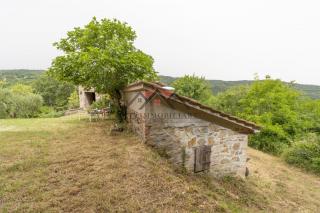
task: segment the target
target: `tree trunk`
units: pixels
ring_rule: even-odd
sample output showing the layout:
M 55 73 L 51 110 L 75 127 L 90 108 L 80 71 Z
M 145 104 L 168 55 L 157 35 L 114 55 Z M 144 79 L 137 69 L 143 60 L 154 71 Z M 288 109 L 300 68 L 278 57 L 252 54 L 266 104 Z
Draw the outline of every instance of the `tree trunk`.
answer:
M 122 96 L 120 90 L 115 90 L 115 91 L 112 95 L 112 99 L 114 104 L 116 116 L 118 122 L 121 123 L 125 122 L 126 120 L 126 106 L 121 102 Z

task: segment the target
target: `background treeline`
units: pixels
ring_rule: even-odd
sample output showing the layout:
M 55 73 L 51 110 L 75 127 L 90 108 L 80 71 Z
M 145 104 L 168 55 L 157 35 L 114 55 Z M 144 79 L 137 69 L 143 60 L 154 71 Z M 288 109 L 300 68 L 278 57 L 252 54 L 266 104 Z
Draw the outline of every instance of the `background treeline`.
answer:
M 0 70 L 0 81 L 6 81 L 7 85 L 12 85 L 17 83 L 30 84 L 40 76 L 45 70 L 36 70 L 18 69 L 15 70 Z M 249 85 L 255 82 L 249 80 L 235 81 L 211 80 L 207 80 L 209 83 L 213 94 L 218 94 L 225 91 L 231 87 L 242 85 Z M 320 86 L 314 85 L 309 85 L 294 83 L 292 83 L 293 87 L 309 97 L 316 99 L 320 99 Z M 168 84 L 170 84 L 179 78 L 167 76 L 159 76 L 161 82 Z M 291 83 L 286 83 L 289 84 Z
M 245 85 L 249 85 L 255 82 L 251 80 L 227 81 L 219 80 L 207 80 L 210 85 L 213 94 L 218 94 L 227 90 L 232 87 L 236 86 Z M 285 84 L 290 84 L 294 88 L 300 91 L 304 94 L 312 98 L 316 99 L 320 99 L 320 86 L 314 85 L 310 85 L 294 83 L 287 83 Z M 177 77 L 163 76 L 158 76 L 160 77 L 160 81 L 167 84 L 171 84 L 173 82 L 178 79 Z
M 45 72 L 36 70 L 13 70 L 11 71 L 0 71 L 0 118 L 22 118 L 45 117 L 55 117 L 62 116 L 67 109 L 72 108 L 78 108 L 79 103 L 77 89 L 73 84 L 58 81 L 48 76 Z
M 257 79 L 250 84 L 234 86 L 216 95 L 212 94 L 210 83 L 203 78 L 192 75 L 184 77 L 176 80 L 171 83 L 177 93 L 188 96 L 214 108 L 256 123 L 262 127 L 261 132 L 250 137 L 249 141 L 249 145 L 259 150 L 283 157 L 287 162 L 314 172 L 320 174 L 320 100 L 309 97 L 297 89 L 294 84 L 288 84 L 276 79 L 273 79 L 269 76 L 262 80 Z

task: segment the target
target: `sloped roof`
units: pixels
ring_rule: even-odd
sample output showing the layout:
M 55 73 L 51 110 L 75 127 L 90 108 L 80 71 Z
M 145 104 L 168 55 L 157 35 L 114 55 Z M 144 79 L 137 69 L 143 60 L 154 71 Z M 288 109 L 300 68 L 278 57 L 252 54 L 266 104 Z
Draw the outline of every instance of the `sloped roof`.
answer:
M 204 105 L 193 99 L 183 96 L 179 95 L 175 93 L 171 96 L 165 96 L 161 93 L 159 93 L 160 96 L 164 96 L 162 97 L 171 100 L 177 102 L 195 110 L 199 111 L 208 115 L 209 116 L 214 116 L 215 118 L 223 120 L 233 127 L 237 130 L 246 130 L 247 133 L 254 133 L 258 132 L 262 128 L 261 127 L 252 122 L 248 121 L 214 109 L 208 106 Z M 164 84 L 159 82 L 152 82 L 138 81 L 127 86 L 124 90 L 125 92 L 129 92 L 134 87 L 139 87 L 140 85 L 140 89 L 162 90 L 166 90 L 162 87 L 167 85 Z

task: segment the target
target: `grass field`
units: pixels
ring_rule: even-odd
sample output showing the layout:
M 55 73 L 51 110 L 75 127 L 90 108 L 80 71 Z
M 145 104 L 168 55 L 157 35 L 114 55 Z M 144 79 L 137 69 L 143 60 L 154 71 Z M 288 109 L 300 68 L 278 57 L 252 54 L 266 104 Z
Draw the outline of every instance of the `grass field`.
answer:
M 245 180 L 226 178 L 222 180 L 214 180 L 204 175 L 189 175 L 175 169 L 168 162 L 149 147 L 139 142 L 133 135 L 125 134 L 118 136 L 109 136 L 111 121 L 89 122 L 85 120 L 78 121 L 76 116 L 50 119 L 30 119 L 0 120 L 0 212 L 215 212 L 317 212 L 320 208 L 320 178 L 291 167 L 279 159 L 249 148 L 249 166 L 251 173 L 249 178 Z

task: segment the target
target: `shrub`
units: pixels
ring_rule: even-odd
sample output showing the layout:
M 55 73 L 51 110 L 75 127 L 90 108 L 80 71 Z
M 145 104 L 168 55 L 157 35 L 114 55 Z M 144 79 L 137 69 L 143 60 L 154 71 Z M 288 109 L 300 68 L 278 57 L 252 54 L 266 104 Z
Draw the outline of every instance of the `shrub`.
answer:
M 6 104 L 0 101 L 0 119 L 5 118 L 7 117 L 6 106 Z
M 293 165 L 303 168 L 304 168 L 309 171 L 316 172 L 314 173 L 320 174 L 320 138 L 316 136 L 312 135 L 313 136 L 308 136 L 306 140 L 296 142 L 282 154 L 286 162 Z
M 26 118 L 35 117 L 39 114 L 43 101 L 41 96 L 31 93 L 22 93 L 24 94 L 12 92 L 11 90 L 5 89 L 0 89 L 0 118 Z
M 10 112 L 13 105 L 12 101 L 14 100 L 12 98 L 13 94 L 10 90 L 6 89 L 0 88 L 0 119 L 4 118 L 8 118 L 10 116 Z
M 40 112 L 40 109 L 43 103 L 43 100 L 41 96 L 36 94 L 28 94 L 22 95 L 18 94 L 14 94 L 12 98 L 13 98 L 13 105 L 11 114 L 13 117 L 22 118 L 26 118 L 37 117 Z
M 53 108 L 55 107 L 42 106 L 40 110 L 42 112 L 39 115 L 40 118 L 55 118 L 60 117 L 64 115 L 65 111 L 57 111 Z
M 17 83 L 19 84 L 16 84 L 12 86 L 11 87 L 10 89 L 13 93 L 18 94 L 25 95 L 23 94 L 28 94 L 32 93 L 32 89 L 33 90 L 31 86 L 23 84 Z
M 91 104 L 90 109 L 101 109 L 109 107 L 111 102 L 110 101 L 109 97 L 106 95 L 102 95 L 99 100 L 96 101 Z
M 271 153 L 276 155 L 280 155 L 285 149 L 289 147 L 291 143 L 284 130 L 279 126 L 273 126 L 269 125 L 262 129 L 260 133 L 251 136 L 249 141 L 249 145 L 254 148 L 258 149 L 265 152 Z
M 78 109 L 79 107 L 79 98 L 78 91 L 76 90 L 72 93 L 71 93 L 70 97 L 68 99 L 68 108 L 71 109 Z

